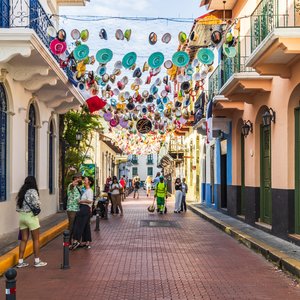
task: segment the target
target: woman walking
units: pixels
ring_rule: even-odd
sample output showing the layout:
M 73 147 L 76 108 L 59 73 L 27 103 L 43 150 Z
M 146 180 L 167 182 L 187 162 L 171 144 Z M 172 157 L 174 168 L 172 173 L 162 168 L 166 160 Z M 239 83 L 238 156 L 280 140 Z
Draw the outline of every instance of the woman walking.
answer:
M 182 188 L 181 179 L 179 178 L 178 177 L 175 181 L 175 208 L 174 213 L 180 213 L 181 209 L 182 193 Z
M 47 263 L 40 260 L 39 255 L 40 248 L 39 237 L 39 231 L 40 225 L 38 216 L 34 214 L 36 214 L 40 208 L 39 194 L 37 185 L 36 180 L 34 176 L 28 176 L 25 180 L 23 185 L 19 191 L 17 197 L 17 204 L 16 209 L 19 214 L 19 227 L 21 231 L 21 240 L 19 248 L 19 261 L 17 267 L 20 268 L 29 266 L 29 264 L 24 261 L 24 254 L 29 237 L 29 232 L 30 230 L 33 242 L 34 256 L 34 267 L 43 267 L 47 265 Z
M 147 176 L 146 181 L 146 188 L 147 196 L 148 198 L 151 194 L 152 183 L 152 179 L 151 176 Z
M 113 215 L 115 215 L 117 210 L 117 208 L 119 208 L 121 213 L 120 216 L 123 216 L 123 210 L 121 202 L 121 194 L 122 186 L 120 185 L 116 176 L 115 177 L 114 175 L 113 180 L 110 190 L 111 194 L 113 211 Z
M 90 222 L 91 210 L 93 202 L 93 192 L 92 187 L 94 183 L 94 179 L 90 176 L 84 178 L 84 182 L 85 190 L 80 199 L 79 204 L 79 210 L 76 214 L 73 230 L 73 237 L 74 241 L 71 247 L 72 250 L 76 249 L 80 245 L 88 249 L 91 249 L 90 242 L 92 241 L 91 234 Z

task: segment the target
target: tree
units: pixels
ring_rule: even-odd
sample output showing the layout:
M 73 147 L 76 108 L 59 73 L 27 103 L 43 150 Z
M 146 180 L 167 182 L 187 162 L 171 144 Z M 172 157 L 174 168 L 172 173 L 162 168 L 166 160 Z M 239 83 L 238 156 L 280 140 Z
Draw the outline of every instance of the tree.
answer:
M 64 149 L 62 149 L 66 152 L 61 155 L 65 155 L 63 172 L 62 176 L 64 177 L 64 189 L 70 181 L 73 174 L 79 171 L 80 165 L 84 163 L 87 154 L 90 149 L 93 148 L 91 144 L 92 143 L 93 133 L 102 129 L 99 115 L 92 114 L 89 112 L 87 107 L 83 107 L 80 111 L 71 110 L 64 115 L 63 120 L 62 136 L 62 140 L 64 144 Z M 79 143 L 76 139 L 76 135 L 79 131 L 82 135 L 82 139 Z

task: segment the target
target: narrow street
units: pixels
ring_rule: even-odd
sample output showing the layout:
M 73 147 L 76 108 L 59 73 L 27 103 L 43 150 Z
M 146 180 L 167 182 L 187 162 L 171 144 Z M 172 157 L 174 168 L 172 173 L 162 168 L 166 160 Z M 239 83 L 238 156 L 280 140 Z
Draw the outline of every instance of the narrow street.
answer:
M 101 221 L 101 229 L 100 233 L 93 232 L 93 244 L 90 250 L 78 249 L 70 253 L 71 268 L 67 270 L 59 270 L 62 258 L 62 237 L 57 238 L 42 249 L 41 256 L 48 264 L 47 268 L 34 269 L 32 256 L 28 260 L 30 267 L 18 270 L 17 283 L 17 300 L 65 299 L 209 299 L 300 299 L 300 290 L 293 280 L 278 270 L 261 256 L 241 245 L 233 239 L 212 225 L 191 212 L 176 214 L 172 212 L 173 204 L 169 199 L 168 207 L 169 211 L 166 215 L 148 214 L 147 207 L 152 202 L 143 195 L 139 200 L 135 200 L 131 197 L 127 198 L 124 203 L 125 210 L 124 217 L 116 216 L 110 216 L 108 221 Z M 4 291 L 4 279 L 2 279 L 0 291 Z M 92 229 L 96 225 L 93 220 Z

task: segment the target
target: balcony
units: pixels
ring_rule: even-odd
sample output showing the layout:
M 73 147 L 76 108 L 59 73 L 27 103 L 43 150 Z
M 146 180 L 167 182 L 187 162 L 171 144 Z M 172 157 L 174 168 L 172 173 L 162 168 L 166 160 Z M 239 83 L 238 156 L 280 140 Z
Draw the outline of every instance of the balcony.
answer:
M 300 2 L 295 0 L 288 0 L 284 1 L 276 0 L 262 0 L 251 15 L 251 54 L 247 61 L 247 66 L 255 68 L 257 72 L 263 75 L 269 75 L 280 76 L 283 78 L 291 78 L 291 68 L 295 62 L 300 58 L 300 37 L 299 33 L 300 23 Z
M 25 0 L 0 0 L 0 46 L 1 50 L 0 57 L 0 61 L 5 67 L 5 71 L 16 81 L 20 82 L 23 86 L 25 90 L 35 94 L 40 101 L 44 102 L 46 106 L 53 109 L 58 113 L 64 113 L 72 108 L 78 107 L 84 103 L 83 97 L 73 85 L 68 80 L 73 76 L 69 69 L 62 70 L 58 64 L 59 58 L 49 51 L 50 37 L 46 34 L 47 27 L 53 25 L 47 14 L 39 1 L 35 0 L 23 1 Z
M 138 159 L 132 159 L 131 162 L 132 164 L 137 165 L 138 163 Z
M 239 41 L 236 47 L 237 55 L 233 58 L 225 57 L 212 74 L 209 79 L 209 100 L 214 100 L 221 103 L 228 102 L 228 101 L 252 103 L 255 95 L 260 92 L 269 92 L 271 89 L 272 77 L 268 76 L 261 76 L 253 69 L 246 66 L 246 60 L 247 60 L 251 50 L 250 41 L 250 36 L 245 36 L 243 37 L 239 37 Z M 227 104 L 222 107 L 228 109 L 240 109 L 244 106 L 236 103 L 234 104 Z
M 147 162 L 147 165 L 153 165 L 154 163 L 154 161 L 152 160 L 147 160 L 146 164 Z

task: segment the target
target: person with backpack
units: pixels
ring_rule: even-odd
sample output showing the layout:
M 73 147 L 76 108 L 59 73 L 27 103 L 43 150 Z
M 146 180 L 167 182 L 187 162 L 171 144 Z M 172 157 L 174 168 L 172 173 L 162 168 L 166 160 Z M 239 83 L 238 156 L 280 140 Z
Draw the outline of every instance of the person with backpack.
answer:
M 134 199 L 137 194 L 137 199 L 139 199 L 139 193 L 140 183 L 140 179 L 137 175 L 137 177 L 135 177 L 134 182 L 134 195 L 133 197 Z
M 70 244 L 72 244 L 73 226 L 77 211 L 79 211 L 79 201 L 81 197 L 82 191 L 80 186 L 82 185 L 82 175 L 80 173 L 73 175 L 72 180 L 72 182 L 68 185 L 67 192 L 67 205 L 66 209 L 69 223 L 68 224 L 68 229 L 70 233 Z
M 159 181 L 156 185 L 155 187 L 154 200 L 156 197 L 157 205 L 157 211 L 161 214 L 163 214 L 165 211 L 165 202 L 167 198 L 167 186 L 165 182 L 164 181 L 164 177 L 162 176 L 159 177 Z

